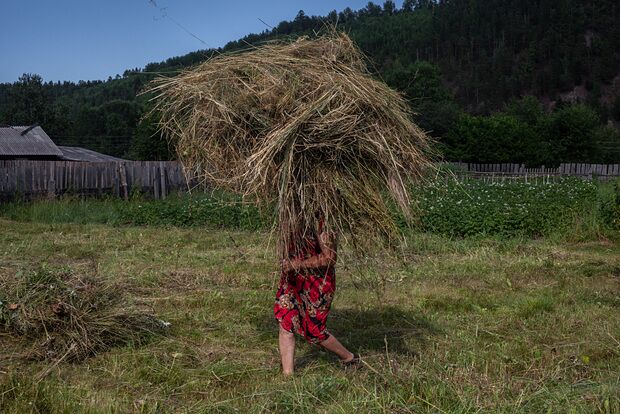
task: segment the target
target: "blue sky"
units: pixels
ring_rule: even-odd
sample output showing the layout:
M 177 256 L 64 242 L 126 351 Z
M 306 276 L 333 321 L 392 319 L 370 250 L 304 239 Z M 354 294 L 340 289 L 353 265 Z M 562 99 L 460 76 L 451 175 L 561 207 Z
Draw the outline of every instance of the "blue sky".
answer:
M 334 9 L 340 11 L 346 7 L 357 9 L 364 7 L 368 0 L 273 0 L 267 1 L 233 0 L 204 1 L 192 0 L 155 0 L 156 7 L 150 0 L 0 0 L 0 57 L 0 82 L 14 82 L 23 72 L 39 73 L 45 81 L 106 79 L 130 68 L 141 67 L 148 63 L 162 61 L 169 57 L 182 55 L 188 52 L 209 47 L 217 47 L 250 33 L 259 32 L 267 28 L 259 19 L 271 25 L 294 18 L 301 8 L 309 15 L 324 15 Z M 206 46 L 173 22 L 175 21 L 205 42 Z M 163 16 L 166 12 L 169 18 Z

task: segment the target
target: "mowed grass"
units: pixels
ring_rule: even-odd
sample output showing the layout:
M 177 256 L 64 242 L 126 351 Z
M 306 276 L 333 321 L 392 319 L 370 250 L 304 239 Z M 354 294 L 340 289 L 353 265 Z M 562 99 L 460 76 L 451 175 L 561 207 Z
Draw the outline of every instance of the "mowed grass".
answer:
M 573 243 L 558 240 L 498 239 L 455 240 L 424 234 L 413 235 L 401 258 L 385 258 L 377 265 L 348 262 L 337 269 L 337 291 L 329 324 L 331 332 L 367 361 L 359 371 L 343 371 L 332 356 L 299 340 L 296 377 L 287 380 L 280 376 L 277 343 L 277 325 L 271 314 L 278 275 L 268 233 L 169 227 L 120 227 L 98 224 L 16 222 L 0 218 L 0 278 L 43 265 L 111 279 L 139 301 L 150 304 L 159 318 L 171 323 L 171 332 L 144 345 L 115 348 L 78 364 L 29 361 L 19 357 L 23 344 L 0 329 L 0 412 L 77 413 L 238 413 L 419 413 L 620 412 L 620 243 L 608 240 Z

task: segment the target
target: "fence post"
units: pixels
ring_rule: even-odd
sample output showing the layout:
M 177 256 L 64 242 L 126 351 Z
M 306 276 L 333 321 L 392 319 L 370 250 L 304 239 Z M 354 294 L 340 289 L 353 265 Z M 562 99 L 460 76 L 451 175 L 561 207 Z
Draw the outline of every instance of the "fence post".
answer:
M 159 170 L 159 166 L 155 164 L 154 166 L 153 164 L 153 172 L 152 181 L 153 185 L 154 197 L 156 199 L 160 199 L 160 187 Z
M 122 161 L 120 164 L 119 162 L 120 183 L 124 200 L 128 201 L 128 188 L 127 184 L 126 173 L 125 165 Z
M 47 196 L 52 199 L 55 198 L 56 189 L 54 188 L 56 187 L 55 182 L 55 164 L 51 163 L 47 165 L 50 166 L 50 172 L 49 179 L 47 185 Z
M 160 162 L 160 172 L 161 192 L 161 198 L 164 199 L 166 198 L 166 169 L 164 161 Z

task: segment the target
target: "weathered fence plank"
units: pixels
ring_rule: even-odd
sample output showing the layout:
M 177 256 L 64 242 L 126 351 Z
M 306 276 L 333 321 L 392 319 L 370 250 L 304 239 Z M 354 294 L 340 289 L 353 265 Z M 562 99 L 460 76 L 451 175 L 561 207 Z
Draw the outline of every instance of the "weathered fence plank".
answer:
M 536 168 L 528 168 L 523 164 L 488 164 L 466 163 L 445 163 L 451 166 L 460 174 L 465 174 L 472 177 L 478 177 L 486 179 L 490 177 L 491 180 L 509 178 L 525 177 L 526 180 L 535 180 L 540 177 L 548 182 L 552 177 L 567 176 L 575 176 L 587 179 L 591 179 L 595 176 L 600 180 L 608 180 L 620 177 L 620 165 L 616 164 L 605 165 L 599 164 L 569 163 L 563 163 L 556 167 L 543 166 Z
M 157 198 L 166 198 L 171 192 L 186 191 L 196 184 L 184 170 L 180 163 L 173 161 L 149 161 L 99 162 L 94 163 L 62 161 L 0 160 L 0 201 L 10 199 L 16 196 L 23 198 L 53 197 L 67 193 L 80 195 L 99 194 L 111 194 L 128 199 L 133 190 L 149 194 Z M 546 167 L 534 168 L 527 168 L 522 164 L 508 164 L 448 163 L 460 174 L 494 180 L 499 179 L 522 177 L 533 181 L 542 176 L 547 181 L 554 177 L 571 175 L 589 179 L 595 176 L 602 181 L 620 177 L 620 164 L 603 165 L 599 164 L 564 163 L 555 168 Z
M 159 197 L 165 197 L 173 192 L 186 191 L 190 186 L 181 165 L 173 161 L 129 161 L 120 163 L 114 162 L 98 162 L 94 163 L 61 161 L 0 160 L 0 201 L 11 199 L 16 196 L 22 198 L 53 197 L 67 193 L 80 195 L 101 194 L 111 194 L 128 199 L 132 190 L 143 192 Z

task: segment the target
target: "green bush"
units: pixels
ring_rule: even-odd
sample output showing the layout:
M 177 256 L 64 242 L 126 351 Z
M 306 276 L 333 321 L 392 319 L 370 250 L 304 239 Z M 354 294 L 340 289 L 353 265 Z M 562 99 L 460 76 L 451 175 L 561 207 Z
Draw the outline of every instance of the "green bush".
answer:
M 244 230 L 257 230 L 268 226 L 268 210 L 262 211 L 255 205 L 243 202 L 237 197 L 221 193 L 212 193 L 193 196 L 175 196 L 162 200 L 153 200 L 147 201 L 138 199 L 129 203 L 120 212 L 119 220 L 122 224 L 141 225 L 171 225 L 184 227 L 195 226 L 203 226 L 215 228 L 226 228 Z
M 441 180 L 415 189 L 414 197 L 418 218 L 414 230 L 460 237 L 483 236 L 511 237 L 516 236 L 535 237 L 556 234 L 570 234 L 585 238 L 595 237 L 613 226 L 620 228 L 620 182 L 605 184 L 585 181 L 575 178 L 566 178 L 547 184 L 520 180 L 501 183 L 486 183 L 480 180 L 469 180 L 461 183 L 451 179 Z M 0 215 L 13 220 L 55 223 L 96 223 L 113 225 L 166 226 L 218 228 L 252 231 L 269 229 L 274 217 L 273 207 L 260 208 L 233 195 L 216 192 L 190 195 L 173 195 L 163 200 L 148 200 L 135 194 L 129 202 L 118 199 L 81 199 L 71 198 L 52 201 L 48 200 L 30 203 L 12 203 L 0 205 Z M 393 208 L 397 223 L 404 231 L 411 231 L 409 223 Z
M 544 236 L 567 230 L 574 222 L 575 216 L 583 215 L 594 209 L 598 218 L 598 210 L 604 208 L 599 205 L 599 192 L 597 184 L 574 178 L 566 178 L 557 182 L 545 184 L 519 181 L 488 183 L 478 180 L 471 180 L 460 183 L 450 179 L 421 188 L 418 195 L 419 227 L 424 231 L 455 236 L 474 236 L 483 235 L 506 236 L 526 236 L 531 237 Z
M 55 223 L 94 223 L 114 225 L 159 226 L 177 226 L 181 227 L 200 226 L 212 228 L 226 228 L 242 230 L 257 230 L 268 226 L 271 210 L 267 209 L 262 210 L 252 204 L 242 202 L 239 197 L 221 193 L 201 193 L 194 195 L 172 195 L 163 200 L 146 199 L 141 194 L 134 194 L 129 202 L 117 198 L 99 199 L 84 199 L 69 197 L 58 200 L 44 200 L 27 203 L 19 202 L 0 204 L 0 216 L 13 220 Z
M 498 112 L 488 116 L 479 116 L 463 113 L 454 121 L 450 121 L 448 131 L 442 135 L 439 147 L 446 159 L 477 163 L 523 163 L 531 167 L 544 166 L 556 166 L 563 162 L 604 163 L 612 163 L 619 158 L 616 146 L 620 141 L 619 133 L 612 127 L 607 127 L 600 116 L 592 107 L 582 104 L 573 104 L 563 103 L 550 113 L 545 112 L 539 101 L 535 97 L 527 96 L 522 99 L 512 101 L 503 112 Z
M 590 160 L 596 159 L 598 150 L 596 140 L 596 131 L 601 122 L 597 113 L 591 108 L 582 104 L 574 104 L 562 107 L 555 111 L 549 118 L 547 122 L 546 128 L 554 150 L 558 162 L 587 162 Z
M 620 179 L 617 179 L 614 184 L 614 188 L 615 204 L 612 209 L 611 215 L 613 224 L 616 228 L 620 229 Z
M 513 162 L 520 163 L 531 162 L 535 164 L 545 160 L 537 158 L 537 154 L 543 154 L 548 152 L 547 143 L 541 141 L 537 135 L 535 129 L 531 126 L 511 115 L 499 113 L 488 117 L 480 116 L 474 116 L 466 114 L 461 115 L 446 139 L 446 144 L 452 149 L 445 154 L 449 159 L 457 159 L 467 162 Z

